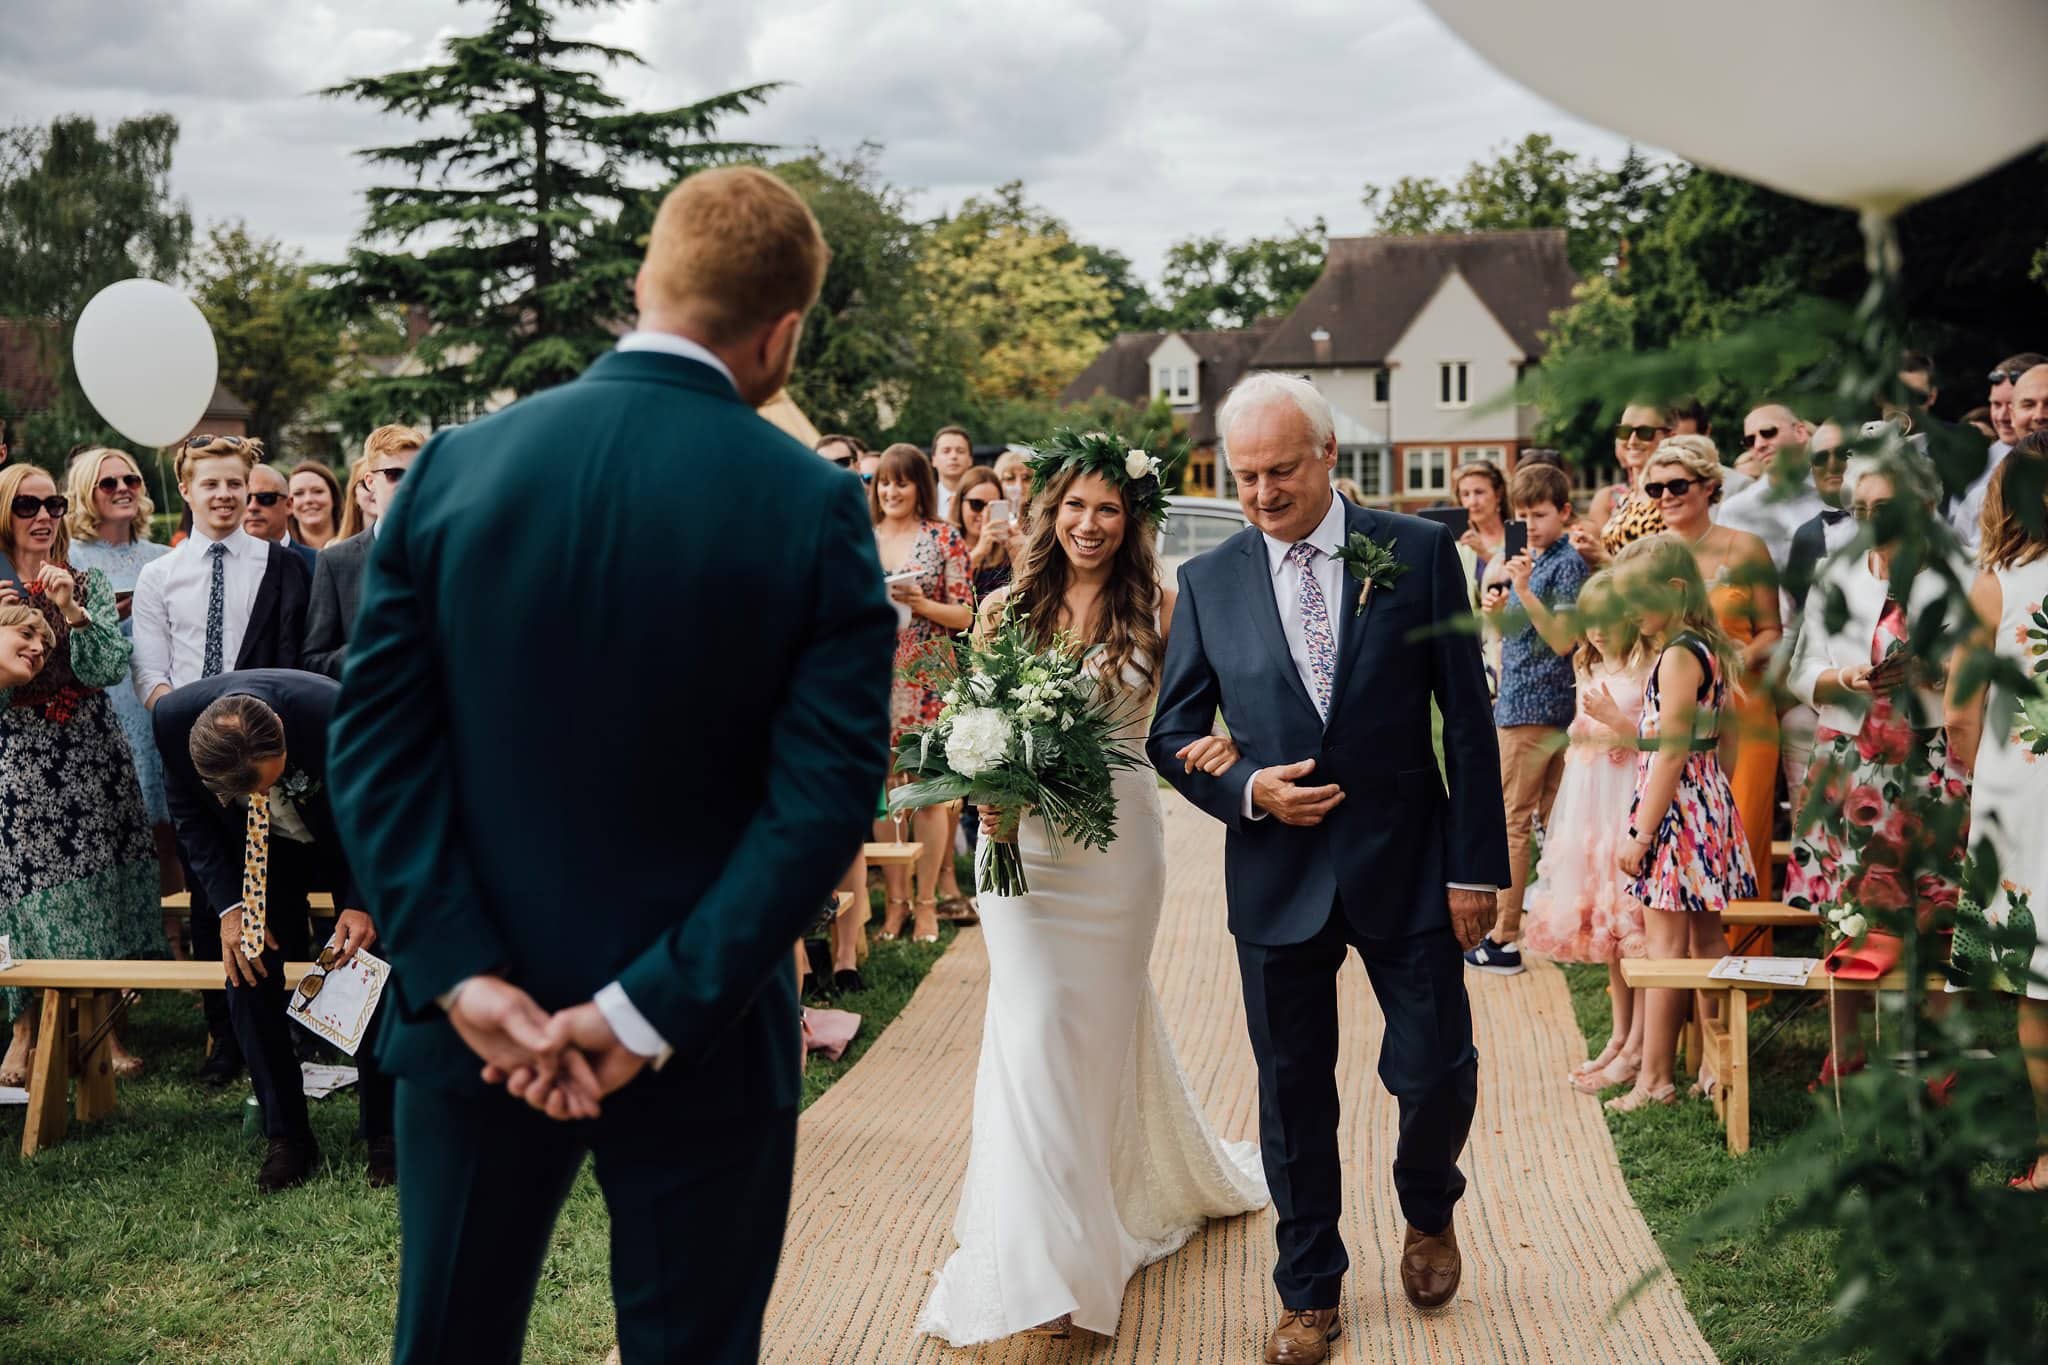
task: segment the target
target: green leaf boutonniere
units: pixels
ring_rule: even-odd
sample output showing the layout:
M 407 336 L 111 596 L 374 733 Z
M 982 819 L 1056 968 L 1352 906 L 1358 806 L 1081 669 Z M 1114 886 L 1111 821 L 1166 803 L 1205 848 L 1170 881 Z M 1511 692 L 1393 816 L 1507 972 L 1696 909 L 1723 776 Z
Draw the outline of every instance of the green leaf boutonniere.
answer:
M 1375 542 L 1362 532 L 1353 532 L 1337 553 L 1337 557 L 1346 567 L 1349 573 L 1364 585 L 1354 615 L 1361 614 L 1374 587 L 1390 589 L 1412 568 L 1397 557 L 1392 536 L 1384 542 Z

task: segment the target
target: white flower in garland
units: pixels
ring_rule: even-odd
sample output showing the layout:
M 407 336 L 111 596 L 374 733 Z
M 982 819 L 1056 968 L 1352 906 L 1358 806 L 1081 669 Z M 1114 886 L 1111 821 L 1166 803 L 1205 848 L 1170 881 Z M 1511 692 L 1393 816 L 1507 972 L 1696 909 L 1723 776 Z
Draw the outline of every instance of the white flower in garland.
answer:
M 1125 471 L 1127 479 L 1134 482 L 1156 475 L 1162 466 L 1158 459 L 1142 451 L 1134 450 L 1127 455 L 1125 463 Z
M 1000 763 L 1012 739 L 1013 729 L 1010 720 L 999 711 L 985 708 L 964 710 L 956 716 L 945 746 L 946 759 L 956 772 L 970 779 Z

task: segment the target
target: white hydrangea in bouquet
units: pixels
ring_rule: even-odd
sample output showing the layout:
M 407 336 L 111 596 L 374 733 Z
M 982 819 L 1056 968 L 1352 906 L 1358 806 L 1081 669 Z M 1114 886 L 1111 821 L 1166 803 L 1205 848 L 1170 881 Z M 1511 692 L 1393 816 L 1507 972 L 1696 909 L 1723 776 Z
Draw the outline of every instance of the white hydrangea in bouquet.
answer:
M 1145 765 L 1141 752 L 1116 737 L 1132 720 L 1129 709 L 1106 698 L 1085 663 L 1095 649 L 1084 650 L 1065 635 L 1041 649 L 1023 617 L 1005 618 L 984 639 L 959 641 L 953 649 L 935 651 L 914 665 L 920 683 L 940 692 L 943 705 L 936 722 L 907 731 L 898 745 L 895 768 L 918 779 L 891 792 L 891 812 L 929 807 L 963 799 L 1005 811 L 1000 839 L 983 841 L 977 871 L 977 889 L 1009 897 L 1029 891 L 1014 835 L 1023 813 L 1032 808 L 1044 817 L 1055 853 L 1064 838 L 1093 849 L 1106 848 L 1115 837 L 1114 773 Z

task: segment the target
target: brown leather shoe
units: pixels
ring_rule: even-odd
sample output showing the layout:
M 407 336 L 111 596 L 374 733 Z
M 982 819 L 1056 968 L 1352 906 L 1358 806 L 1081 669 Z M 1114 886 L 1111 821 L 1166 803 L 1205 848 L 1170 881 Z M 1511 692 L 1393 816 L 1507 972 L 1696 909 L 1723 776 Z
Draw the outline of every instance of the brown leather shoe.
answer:
M 1440 1235 L 1429 1236 L 1410 1225 L 1406 1227 L 1399 1276 L 1406 1296 L 1415 1307 L 1428 1309 L 1440 1307 L 1452 1298 L 1460 1284 L 1462 1273 L 1462 1257 L 1457 1243 L 1454 1226 L 1447 1226 Z
M 1341 1335 L 1342 1327 L 1338 1308 L 1307 1310 L 1284 1309 L 1266 1344 L 1264 1358 L 1268 1365 L 1319 1365 L 1328 1358 L 1331 1344 Z

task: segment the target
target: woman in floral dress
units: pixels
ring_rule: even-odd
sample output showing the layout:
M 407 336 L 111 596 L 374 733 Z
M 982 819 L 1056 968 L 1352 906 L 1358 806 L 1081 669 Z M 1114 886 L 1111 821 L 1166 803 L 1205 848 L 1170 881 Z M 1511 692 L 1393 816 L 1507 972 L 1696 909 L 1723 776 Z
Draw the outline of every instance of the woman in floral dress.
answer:
M 972 624 L 974 597 L 968 549 L 957 530 L 936 516 L 935 480 L 930 463 L 919 448 L 901 442 L 886 449 L 869 485 L 869 500 L 882 566 L 899 613 L 896 672 L 891 699 L 891 748 L 907 730 L 936 720 L 942 705 L 939 693 L 916 676 L 917 665 Z M 952 858 L 956 808 L 947 806 L 918 811 L 911 820 L 913 840 L 922 846 L 913 901 L 907 894 L 905 868 L 885 868 L 887 902 L 881 938 L 898 936 L 906 915 L 912 915 L 915 941 L 936 942 L 939 888 Z
M 1911 617 L 1941 601 L 1944 586 L 1937 575 L 1924 572 L 1915 579 L 1911 609 L 1891 596 L 1890 570 L 1897 541 L 1893 538 L 1852 563 L 1830 562 L 1809 594 L 1788 686 L 1820 714 L 1805 809 L 1795 814 L 1795 838 L 1785 898 L 1855 933 L 1867 928 L 1866 911 L 1954 909 L 1959 894 L 1956 880 L 1927 869 L 1960 867 L 1962 847 L 1935 849 L 1927 815 L 1935 804 L 1967 799 L 1967 783 L 1950 766 L 1938 681 L 1909 676 L 1904 653 Z M 1855 517 L 1866 523 L 1883 516 L 1912 475 L 1906 467 L 1852 459 L 1843 484 Z M 1840 992 L 1831 1001 L 1833 1045 L 1812 1088 L 1819 1089 L 1864 1068 L 1866 1057 L 1857 1039 L 1864 992 Z M 1826 608 L 1838 590 L 1847 613 L 1838 629 L 1828 629 Z M 1931 488 L 1910 489 L 1931 510 Z
M 112 589 L 103 573 L 72 574 L 63 517 L 68 505 L 44 471 L 24 464 L 0 472 L 0 604 L 36 607 L 51 628 L 54 645 L 39 677 L 10 693 L 0 711 L 0 932 L 10 936 L 13 953 L 20 958 L 115 958 L 160 956 L 164 950 L 156 861 L 128 746 L 103 688 L 127 675 L 129 655 Z M 28 1067 L 28 992 L 8 989 L 4 996 L 16 1030 L 0 1071 L 0 1083 L 17 1083 Z M 114 1042 L 112 1053 L 117 1074 L 135 1074 L 141 1064 Z
M 1982 899 L 1966 894 L 1959 909 L 1952 962 L 1957 982 L 2019 995 L 2019 1035 L 2039 1125 L 2041 1153 L 2013 1187 L 2032 1192 L 2048 1192 L 2048 913 L 2034 914 L 2031 897 L 2048 888 L 2048 839 L 2042 838 L 2043 811 L 2048 808 L 2048 704 L 2036 697 L 2022 701 L 2008 735 L 1984 736 L 1985 695 L 1964 696 L 1955 686 L 1962 660 L 1951 668 L 1948 716 L 1952 753 L 1959 767 L 1974 771 L 1972 826 L 1977 860 L 1995 853 L 1999 883 Z M 2031 521 L 2040 525 L 2043 466 L 2048 464 L 2048 432 L 2036 432 L 2018 443 L 1993 478 L 1985 500 L 1980 558 L 1984 566 L 1971 591 L 1971 601 L 1991 637 L 1986 643 L 2042 686 L 2048 686 L 2048 538 L 2036 533 L 2013 501 L 2016 489 L 2035 489 Z M 1976 892 L 1981 870 L 1973 860 L 1964 884 Z

